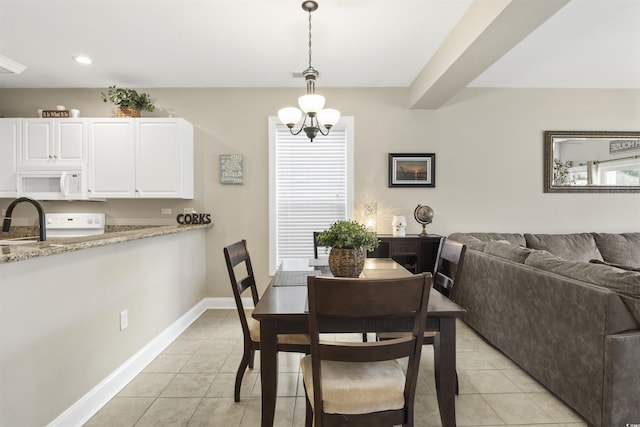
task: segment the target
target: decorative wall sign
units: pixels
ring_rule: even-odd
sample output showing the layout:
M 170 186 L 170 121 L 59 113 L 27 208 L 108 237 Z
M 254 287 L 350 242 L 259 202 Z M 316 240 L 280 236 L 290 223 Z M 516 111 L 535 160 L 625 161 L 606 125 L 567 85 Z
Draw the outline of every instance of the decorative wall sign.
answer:
M 220 156 L 220 184 L 243 184 L 244 180 L 243 161 L 243 155 L 239 154 L 224 154 Z
M 212 221 L 210 213 L 189 213 L 185 214 L 181 214 L 177 215 L 176 219 L 178 223 L 183 225 L 206 224 L 210 224 Z
M 43 110 L 42 113 L 42 118 L 69 118 L 70 116 L 70 111 L 68 110 Z
M 435 187 L 435 153 L 425 153 L 421 154 L 409 153 L 389 153 L 389 187 Z

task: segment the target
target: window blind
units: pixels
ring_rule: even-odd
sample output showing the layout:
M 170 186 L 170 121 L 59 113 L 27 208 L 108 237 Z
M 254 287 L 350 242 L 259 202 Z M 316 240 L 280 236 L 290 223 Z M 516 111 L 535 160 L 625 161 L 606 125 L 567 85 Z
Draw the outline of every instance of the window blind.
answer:
M 303 132 L 297 136 L 291 135 L 287 127 L 283 125 L 276 125 L 275 160 L 276 266 L 285 259 L 300 258 L 313 258 L 313 231 L 322 231 L 338 220 L 348 218 L 348 167 L 347 128 L 333 128 L 328 136 L 319 136 L 311 143 Z

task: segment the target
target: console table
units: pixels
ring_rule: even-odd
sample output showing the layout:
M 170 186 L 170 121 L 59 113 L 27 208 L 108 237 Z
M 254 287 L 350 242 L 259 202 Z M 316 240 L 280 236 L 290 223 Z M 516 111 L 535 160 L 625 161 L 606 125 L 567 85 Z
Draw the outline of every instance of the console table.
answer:
M 368 252 L 367 256 L 371 258 L 391 258 L 413 273 L 433 272 L 440 242 L 442 236 L 434 234 L 429 234 L 425 237 L 421 237 L 417 235 L 407 235 L 403 237 L 397 237 L 390 235 L 377 235 L 380 244 L 376 250 Z

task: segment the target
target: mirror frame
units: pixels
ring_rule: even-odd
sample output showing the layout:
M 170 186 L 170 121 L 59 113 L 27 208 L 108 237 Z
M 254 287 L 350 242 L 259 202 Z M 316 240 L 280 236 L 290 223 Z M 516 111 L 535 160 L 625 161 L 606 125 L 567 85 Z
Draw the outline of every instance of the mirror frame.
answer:
M 580 138 L 618 138 L 622 137 L 629 138 L 640 138 L 640 132 L 636 131 L 544 131 L 544 163 L 543 167 L 544 189 L 544 193 L 636 193 L 640 192 L 640 186 L 604 186 L 600 185 L 586 186 L 562 186 L 552 185 L 553 173 L 553 140 L 557 137 L 569 138 L 573 137 Z

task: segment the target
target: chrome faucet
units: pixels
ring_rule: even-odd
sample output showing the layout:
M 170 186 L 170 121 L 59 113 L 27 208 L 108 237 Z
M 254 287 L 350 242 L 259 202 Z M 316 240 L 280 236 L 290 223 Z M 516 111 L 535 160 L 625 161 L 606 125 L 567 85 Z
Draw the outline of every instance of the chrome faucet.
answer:
M 39 237 L 40 241 L 45 241 L 46 237 L 45 214 L 42 205 L 37 201 L 33 199 L 26 197 L 19 197 L 11 202 L 7 208 L 5 216 L 3 221 L 2 232 L 8 232 L 11 224 L 12 218 L 12 213 L 15 206 L 22 202 L 27 202 L 33 205 L 36 209 L 38 213 L 39 221 Z

